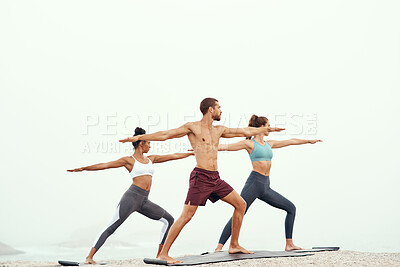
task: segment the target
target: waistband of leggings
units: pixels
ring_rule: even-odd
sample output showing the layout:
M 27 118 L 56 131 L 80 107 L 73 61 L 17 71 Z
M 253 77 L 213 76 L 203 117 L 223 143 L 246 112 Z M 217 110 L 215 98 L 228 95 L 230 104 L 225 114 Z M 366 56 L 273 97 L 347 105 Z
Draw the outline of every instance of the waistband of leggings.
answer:
M 136 193 L 137 193 L 143 196 L 147 196 L 149 195 L 149 191 L 148 191 L 137 186 L 133 184 L 129 187 L 129 189 L 128 190 L 133 192 Z
M 249 179 L 253 178 L 265 181 L 268 180 L 269 180 L 269 176 L 266 176 L 259 173 L 255 171 L 252 171 L 249 176 Z
M 214 174 L 212 175 L 219 174 L 219 172 L 217 171 L 206 170 L 201 168 L 196 167 L 192 170 L 195 171 L 200 172 L 208 174 Z

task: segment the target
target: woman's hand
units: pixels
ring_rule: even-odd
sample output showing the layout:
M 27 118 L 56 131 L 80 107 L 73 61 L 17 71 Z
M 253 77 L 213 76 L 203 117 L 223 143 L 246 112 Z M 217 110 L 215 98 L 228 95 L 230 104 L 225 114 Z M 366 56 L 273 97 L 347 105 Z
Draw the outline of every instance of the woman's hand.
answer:
M 81 168 L 77 168 L 69 170 L 66 171 L 70 172 L 79 172 L 84 171 L 84 169 L 82 166 Z
M 128 142 L 134 142 L 138 141 L 139 137 L 140 136 L 132 136 L 134 137 L 130 137 L 119 140 L 119 142 L 125 143 Z
M 318 142 L 322 142 L 322 140 L 309 140 L 310 145 L 311 144 L 314 144 Z
M 267 127 L 267 131 L 270 132 L 280 132 L 285 130 L 285 128 L 271 127 Z

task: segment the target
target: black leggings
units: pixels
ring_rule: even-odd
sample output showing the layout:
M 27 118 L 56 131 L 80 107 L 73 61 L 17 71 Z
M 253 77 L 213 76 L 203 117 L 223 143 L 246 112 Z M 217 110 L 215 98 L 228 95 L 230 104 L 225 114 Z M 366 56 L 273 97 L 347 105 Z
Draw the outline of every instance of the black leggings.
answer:
M 245 213 L 254 201 L 257 198 L 263 201 L 272 206 L 286 211 L 287 213 L 285 224 L 285 232 L 287 240 L 292 238 L 293 228 L 296 210 L 294 204 L 284 197 L 270 188 L 270 183 L 269 176 L 265 176 L 257 172 L 252 171 L 245 184 L 244 188 L 242 189 L 241 196 L 246 202 L 247 205 Z M 225 244 L 231 234 L 232 218 L 231 218 L 224 228 L 219 241 L 220 244 Z

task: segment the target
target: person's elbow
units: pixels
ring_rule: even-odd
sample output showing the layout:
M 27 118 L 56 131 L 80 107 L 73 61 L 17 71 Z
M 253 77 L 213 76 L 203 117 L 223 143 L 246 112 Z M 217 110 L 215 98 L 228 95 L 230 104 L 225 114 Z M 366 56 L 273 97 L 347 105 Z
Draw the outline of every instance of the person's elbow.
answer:
M 245 131 L 241 133 L 240 137 L 246 137 L 247 138 L 252 136 L 255 134 L 251 134 L 253 133 L 249 131 Z

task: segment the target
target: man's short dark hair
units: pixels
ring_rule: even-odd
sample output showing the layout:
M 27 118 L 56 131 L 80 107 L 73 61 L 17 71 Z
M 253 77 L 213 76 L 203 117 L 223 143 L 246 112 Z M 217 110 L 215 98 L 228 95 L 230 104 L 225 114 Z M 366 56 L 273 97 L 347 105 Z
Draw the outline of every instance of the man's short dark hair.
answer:
M 217 101 L 218 103 L 218 100 L 214 98 L 206 98 L 202 100 L 200 104 L 200 110 L 204 116 L 206 114 L 209 108 L 210 107 L 214 107 L 216 103 Z

